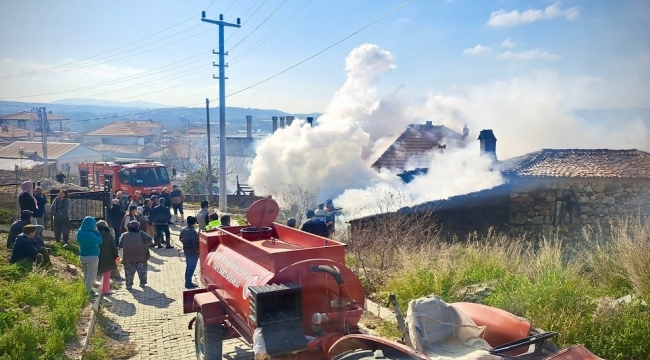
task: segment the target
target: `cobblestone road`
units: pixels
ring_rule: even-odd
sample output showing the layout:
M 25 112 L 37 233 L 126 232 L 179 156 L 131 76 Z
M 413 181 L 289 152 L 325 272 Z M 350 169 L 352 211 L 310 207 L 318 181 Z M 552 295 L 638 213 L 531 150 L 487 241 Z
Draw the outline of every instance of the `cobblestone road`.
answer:
M 136 275 L 132 292 L 127 291 L 123 285 L 111 295 L 104 297 L 102 301 L 103 314 L 113 322 L 111 326 L 113 331 L 135 343 L 139 354 L 132 359 L 195 359 L 194 340 L 194 331 L 186 328 L 193 315 L 182 315 L 182 293 L 184 289 L 184 281 L 185 261 L 178 238 L 179 226 L 172 229 L 172 243 L 175 249 L 158 249 L 152 248 L 148 271 L 148 283 L 144 290 L 140 286 Z M 246 343 L 238 339 L 225 341 L 223 359 L 253 360 L 253 352 Z M 198 266 L 194 282 L 198 284 Z

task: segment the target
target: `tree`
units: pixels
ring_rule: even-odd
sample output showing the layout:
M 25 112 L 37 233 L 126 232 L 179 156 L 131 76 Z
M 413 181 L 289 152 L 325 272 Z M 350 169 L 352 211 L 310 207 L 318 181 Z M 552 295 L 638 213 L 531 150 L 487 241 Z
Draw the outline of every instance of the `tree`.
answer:
M 282 184 L 278 193 L 274 196 L 279 205 L 284 216 L 285 220 L 292 217 L 296 219 L 297 224 L 301 224 L 306 216 L 307 210 L 314 209 L 317 207 L 319 196 L 320 198 L 320 190 L 311 191 L 307 190 L 301 185 L 286 184 Z

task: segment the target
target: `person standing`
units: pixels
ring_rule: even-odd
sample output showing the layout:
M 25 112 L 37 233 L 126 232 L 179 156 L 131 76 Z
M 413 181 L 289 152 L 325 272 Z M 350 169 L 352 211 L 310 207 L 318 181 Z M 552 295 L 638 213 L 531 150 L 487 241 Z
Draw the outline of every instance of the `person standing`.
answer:
M 137 220 L 137 208 L 135 205 L 131 205 L 130 207 L 129 205 L 128 211 L 124 216 L 121 223 L 120 230 L 120 234 L 127 232 L 127 228 L 126 227 L 131 221 L 136 220 Z
M 124 214 L 121 210 L 120 206 L 119 199 L 116 198 L 111 200 L 111 205 L 108 216 L 110 225 L 113 230 L 114 234 L 114 241 L 117 247 L 119 243 L 119 239 L 121 234 L 121 226 Z
M 312 234 L 324 237 L 328 237 L 329 234 L 327 226 L 325 222 L 315 217 L 315 212 L 312 210 L 308 210 L 306 214 L 308 220 L 302 225 L 301 230 Z
M 143 289 L 147 283 L 147 262 L 150 257 L 147 244 L 143 241 L 138 221 L 134 220 L 127 225 L 127 232 L 121 235 L 120 242 L 120 247 L 123 248 L 123 255 L 122 262 L 124 267 L 126 282 L 126 289 L 130 291 L 132 288 L 135 274 L 137 271 L 140 282 L 140 285 Z
M 166 247 L 168 249 L 174 248 L 171 246 L 169 225 L 171 218 L 171 214 L 169 208 L 165 204 L 166 202 L 164 197 L 159 198 L 159 205 L 154 208 L 151 216 L 150 221 L 155 227 L 156 235 L 155 240 L 155 244 L 158 249 L 162 248 L 162 238 L 163 234 L 165 235 Z
M 196 217 L 199 231 L 204 231 L 206 226 L 209 222 L 208 218 L 209 212 L 209 202 L 206 200 L 204 200 L 200 203 L 201 209 L 196 212 Z
M 66 245 L 69 241 L 70 227 L 70 202 L 67 190 L 61 190 L 52 203 L 51 210 L 53 217 L 53 229 L 56 242 L 60 242 L 61 237 L 63 237 L 63 241 Z
M 170 207 L 172 203 L 171 200 L 171 198 L 169 190 L 167 187 L 163 187 L 162 192 L 160 195 L 159 199 L 165 199 L 165 203 L 167 207 Z
M 32 194 L 33 188 L 33 181 L 25 181 L 20 185 L 21 191 L 18 196 L 19 204 L 21 211 L 27 210 L 31 211 L 35 213 L 37 209 L 37 202 Z M 35 220 L 32 220 L 34 224 L 35 224 Z
M 56 176 L 56 181 L 60 183 L 64 183 L 66 178 L 62 171 L 59 171 L 57 175 Z
M 175 221 L 177 224 L 178 220 L 178 214 L 180 211 L 181 222 L 184 223 L 185 221 L 184 216 L 183 205 L 184 195 L 183 190 L 179 189 L 177 185 L 173 185 L 172 190 L 170 194 L 171 202 L 174 213 Z
M 198 287 L 198 285 L 192 282 L 192 277 L 195 271 L 199 258 L 199 235 L 195 228 L 197 221 L 196 217 L 188 216 L 187 219 L 187 225 L 181 232 L 179 238 L 182 244 L 186 260 L 185 283 L 185 287 L 188 289 L 192 289 Z
M 43 188 L 38 185 L 35 189 L 34 199 L 36 199 L 37 207 L 36 211 L 34 213 L 34 218 L 37 225 L 44 225 L 44 221 L 45 211 L 47 200 L 46 200 Z
M 87 291 L 94 296 L 97 296 L 97 293 L 93 291 L 92 285 L 94 280 L 97 276 L 100 250 L 100 246 L 103 242 L 103 238 L 97 227 L 97 222 L 92 216 L 86 216 L 83 220 L 81 225 L 77 232 L 77 239 L 79 246 L 79 254 L 84 276 L 84 283 Z
M 97 274 L 102 276 L 102 283 L 100 290 L 104 296 L 111 293 L 110 284 L 111 273 L 117 270 L 117 264 L 119 261 L 119 256 L 116 244 L 114 240 L 114 235 L 109 226 L 105 221 L 102 220 L 97 222 L 97 228 L 102 237 L 102 243 L 100 246 Z

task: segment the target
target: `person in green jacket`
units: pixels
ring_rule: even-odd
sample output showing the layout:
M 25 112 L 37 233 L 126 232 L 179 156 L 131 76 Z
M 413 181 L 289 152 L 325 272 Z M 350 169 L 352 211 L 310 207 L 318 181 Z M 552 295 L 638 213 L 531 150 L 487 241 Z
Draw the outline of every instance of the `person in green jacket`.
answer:
M 205 229 L 206 231 L 210 231 L 220 227 L 221 223 L 221 222 L 217 213 L 214 212 L 209 215 L 209 222 L 206 226 Z
M 97 293 L 93 291 L 92 284 L 97 275 L 98 265 L 99 262 L 100 246 L 104 240 L 96 225 L 96 220 L 90 216 L 86 216 L 83 220 L 81 225 L 77 233 L 77 239 L 79 246 L 79 254 L 82 265 L 86 290 L 94 296 L 97 296 Z

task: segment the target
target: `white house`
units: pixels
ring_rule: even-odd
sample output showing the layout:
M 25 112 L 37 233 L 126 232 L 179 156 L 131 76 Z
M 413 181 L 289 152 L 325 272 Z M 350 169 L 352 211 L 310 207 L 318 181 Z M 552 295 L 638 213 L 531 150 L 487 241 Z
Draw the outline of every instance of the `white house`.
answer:
M 151 142 L 157 137 L 162 137 L 162 127 L 157 123 L 146 121 L 116 121 L 105 126 L 90 132 L 84 135 L 84 140 L 89 143 L 100 144 L 127 145 L 144 145 Z M 139 126 L 143 123 L 148 126 L 147 128 Z M 154 131 L 148 130 L 153 129 Z
M 103 160 L 103 154 L 77 143 L 48 142 L 47 147 L 47 153 L 48 162 L 56 162 L 56 169 L 76 177 L 78 176 L 78 162 L 91 162 Z M 43 163 L 43 143 L 30 141 L 17 141 L 0 149 L 0 158 L 5 166 L 13 159 L 18 166 L 36 161 Z

